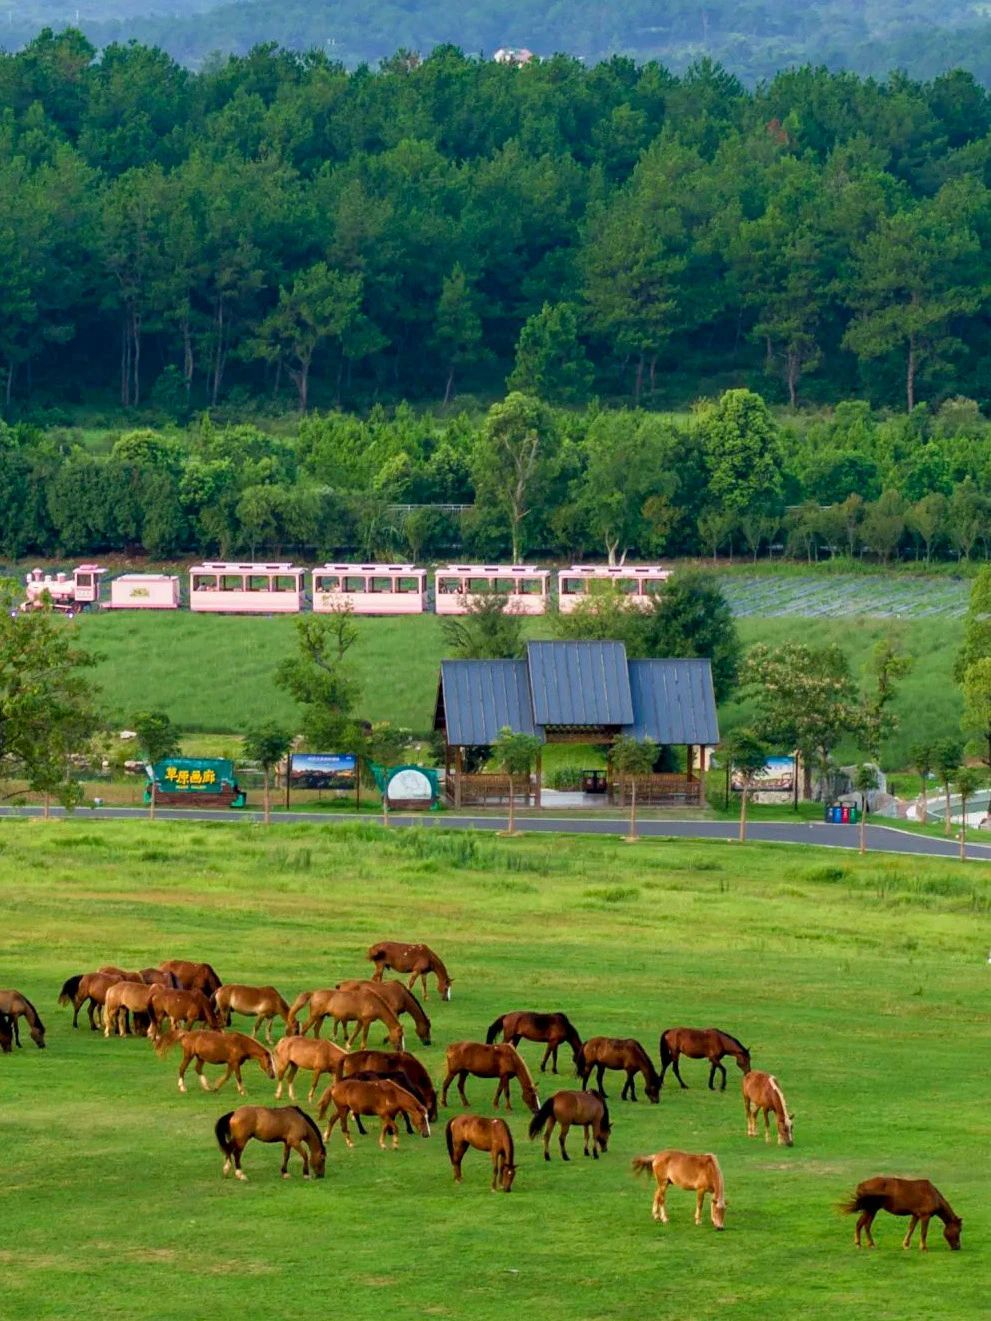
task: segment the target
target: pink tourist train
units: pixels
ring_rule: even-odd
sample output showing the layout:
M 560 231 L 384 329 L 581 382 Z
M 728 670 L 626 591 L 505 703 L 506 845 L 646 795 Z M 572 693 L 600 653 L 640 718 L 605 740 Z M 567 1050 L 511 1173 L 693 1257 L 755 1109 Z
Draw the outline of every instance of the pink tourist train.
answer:
M 426 607 L 426 571 L 409 564 L 371 564 L 329 563 L 312 570 L 312 605 L 314 612 L 321 613 L 348 607 L 358 614 L 390 615 L 423 613 Z
M 189 608 L 196 613 L 245 614 L 297 614 L 309 608 L 306 589 L 308 577 L 314 613 L 350 608 L 357 615 L 420 615 L 428 610 L 428 571 L 406 563 L 330 563 L 308 569 L 285 562 L 247 562 L 207 561 L 189 568 Z M 118 610 L 175 610 L 182 607 L 180 577 L 161 573 L 127 573 L 109 579 L 109 599 L 102 599 L 105 566 L 84 563 L 71 572 L 45 573 L 39 568 L 28 573 L 22 610 L 38 609 L 48 600 L 57 611 L 72 613 L 90 607 Z M 490 592 L 507 597 L 509 612 L 526 615 L 543 615 L 549 607 L 551 571 L 534 566 L 452 564 L 434 571 L 435 611 L 438 615 L 466 614 L 473 599 Z M 574 565 L 556 572 L 559 608 L 566 613 L 600 588 L 620 592 L 645 606 L 662 591 L 670 571 L 659 566 Z
M 192 612 L 252 614 L 298 613 L 303 609 L 305 570 L 286 562 L 270 563 L 205 562 L 189 569 L 189 601 Z
M 565 613 L 572 612 L 577 604 L 608 584 L 611 589 L 631 597 L 639 604 L 647 605 L 653 597 L 663 591 L 663 585 L 671 572 L 658 566 L 625 565 L 621 566 L 587 565 L 574 565 L 569 568 L 557 571 L 559 609 Z
M 467 565 L 450 565 L 445 569 L 437 569 L 435 577 L 436 598 L 435 604 L 436 614 L 466 614 L 473 597 L 488 592 L 494 592 L 509 598 L 508 611 L 519 614 L 535 615 L 545 613 L 548 607 L 550 571 L 533 566 Z

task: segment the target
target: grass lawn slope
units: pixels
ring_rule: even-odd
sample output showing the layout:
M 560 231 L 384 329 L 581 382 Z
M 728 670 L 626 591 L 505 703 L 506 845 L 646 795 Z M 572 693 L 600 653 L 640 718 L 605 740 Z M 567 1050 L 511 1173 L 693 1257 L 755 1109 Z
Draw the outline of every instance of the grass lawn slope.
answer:
M 0 829 L 0 985 L 19 987 L 36 1003 L 49 1029 L 47 1051 L 27 1045 L 0 1059 L 0 1243 L 3 1321 L 106 1318 L 237 1321 L 247 1318 L 566 1318 L 693 1317 L 975 1318 L 987 1315 L 991 1230 L 986 1112 L 991 868 L 770 847 L 528 838 L 506 841 L 430 829 L 392 832 L 370 825 L 235 829 L 225 825 L 5 820 Z M 582 1034 L 637 1035 L 653 1053 L 664 1026 L 716 1024 L 739 1036 L 780 1080 L 797 1122 L 792 1150 L 746 1139 L 739 1072 L 730 1060 L 727 1092 L 708 1092 L 705 1063 L 684 1063 L 688 1091 L 666 1084 L 659 1105 L 620 1103 L 617 1075 L 607 1075 L 614 1132 L 606 1156 L 583 1161 L 579 1133 L 570 1135 L 571 1165 L 542 1162 L 514 1083 L 512 1122 L 520 1168 L 512 1196 L 490 1194 L 488 1157 L 468 1155 L 463 1187 L 453 1185 L 440 1122 L 429 1141 L 402 1135 L 398 1152 L 380 1152 L 372 1134 L 349 1153 L 335 1131 L 324 1182 L 278 1179 L 279 1148 L 248 1145 L 245 1184 L 222 1180 L 212 1124 L 239 1101 L 235 1092 L 178 1094 L 175 1057 L 159 1062 L 147 1042 L 74 1031 L 54 1000 L 64 979 L 108 960 L 136 967 L 171 956 L 210 959 L 225 979 L 274 983 L 287 995 L 371 971 L 363 951 L 377 937 L 424 939 L 443 953 L 455 982 L 450 1004 L 429 997 L 435 1044 L 418 1052 L 439 1082 L 447 1042 L 483 1036 L 494 1017 L 515 1007 L 567 1011 Z M 934 1220 L 928 1256 L 900 1249 L 905 1222 L 879 1217 L 876 1252 L 854 1250 L 852 1221 L 834 1210 L 860 1179 L 881 1172 L 932 1177 L 964 1219 L 963 1252 L 951 1255 Z M 671 1190 L 666 1229 L 650 1220 L 651 1185 L 630 1175 L 630 1158 L 671 1145 L 718 1154 L 728 1197 L 725 1234 L 692 1224 L 693 1195 Z M 270 1104 L 275 1087 L 251 1064 L 245 1074 L 249 1102 Z M 472 1108 L 489 1114 L 494 1083 L 469 1080 Z M 522 1046 L 535 1068 L 541 1047 Z

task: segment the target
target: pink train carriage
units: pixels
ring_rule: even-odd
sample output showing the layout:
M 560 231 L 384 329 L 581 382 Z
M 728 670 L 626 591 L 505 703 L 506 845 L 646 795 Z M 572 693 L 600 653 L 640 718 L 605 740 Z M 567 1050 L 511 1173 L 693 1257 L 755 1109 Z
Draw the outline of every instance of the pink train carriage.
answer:
M 315 613 L 324 613 L 346 607 L 361 615 L 399 615 L 424 613 L 426 603 L 426 571 L 409 564 L 327 564 L 312 570 L 312 606 Z
M 298 613 L 303 609 L 305 570 L 286 562 L 262 563 L 205 562 L 189 569 L 190 610 L 201 613 L 255 614 Z
M 537 615 L 545 613 L 548 605 L 550 572 L 535 566 L 463 565 L 450 565 L 445 569 L 438 569 L 435 576 L 436 598 L 435 607 L 437 615 L 466 614 L 473 597 L 486 593 L 496 593 L 508 597 L 507 611 L 516 614 Z
M 629 597 L 638 604 L 648 606 L 653 598 L 661 592 L 666 581 L 670 576 L 670 571 L 659 566 L 626 565 L 622 566 L 590 565 L 575 565 L 558 571 L 558 599 L 560 612 L 569 613 L 583 600 L 594 593 L 597 586 L 611 585 L 614 590 Z
M 103 608 L 115 610 L 127 609 L 174 610 L 180 608 L 180 581 L 177 575 L 133 573 L 120 575 L 110 581 L 110 600 L 103 603 Z

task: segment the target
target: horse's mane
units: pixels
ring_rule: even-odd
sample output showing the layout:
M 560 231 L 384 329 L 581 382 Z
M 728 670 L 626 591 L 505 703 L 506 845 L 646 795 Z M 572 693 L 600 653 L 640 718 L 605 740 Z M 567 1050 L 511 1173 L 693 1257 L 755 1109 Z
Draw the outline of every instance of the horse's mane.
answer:
M 716 1157 L 713 1153 L 707 1153 L 707 1157 L 711 1164 L 715 1177 L 716 1188 L 714 1194 L 715 1204 L 720 1207 L 725 1205 L 724 1187 L 723 1178 L 720 1165 Z
M 721 1029 L 716 1029 L 720 1036 L 733 1043 L 741 1051 L 746 1054 L 749 1054 L 748 1048 L 743 1045 L 737 1038 Z
M 510 1049 L 517 1062 L 517 1067 L 518 1075 L 522 1080 L 525 1079 L 527 1085 L 533 1090 L 534 1086 L 532 1076 L 525 1061 L 519 1051 L 509 1043 L 501 1043 Z
M 770 1088 L 775 1097 L 780 1101 L 781 1111 L 787 1120 L 788 1113 L 786 1102 L 781 1088 L 776 1078 L 772 1074 L 767 1075 Z
M 298 1106 L 293 1105 L 289 1108 L 295 1111 L 303 1120 L 311 1136 L 311 1141 L 315 1141 L 319 1150 L 324 1151 L 325 1147 L 321 1133 L 318 1126 L 309 1114 Z
M 432 970 L 438 975 L 442 976 L 444 979 L 450 981 L 450 978 L 444 963 L 440 958 L 430 947 L 426 947 L 429 957 Z
M 648 1052 L 639 1040 L 635 1039 L 631 1039 L 633 1047 L 633 1052 L 637 1061 L 645 1070 L 649 1079 L 655 1080 L 658 1076 L 652 1060 Z
M 34 1005 L 21 993 L 26 1007 L 27 1015 L 32 1026 L 35 1026 L 44 1032 L 44 1025 Z

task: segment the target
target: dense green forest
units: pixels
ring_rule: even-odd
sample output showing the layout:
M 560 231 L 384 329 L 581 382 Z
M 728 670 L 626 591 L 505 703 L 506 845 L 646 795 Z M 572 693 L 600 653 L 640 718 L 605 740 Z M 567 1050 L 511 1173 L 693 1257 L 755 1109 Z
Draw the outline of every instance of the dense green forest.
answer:
M 265 47 L 192 75 L 156 49 L 112 46 L 99 58 L 80 34 L 45 35 L 0 62 L 0 369 L 7 418 L 115 395 L 125 409 L 151 403 L 172 417 L 254 394 L 297 407 L 435 400 L 470 391 L 492 399 L 509 384 L 563 405 L 595 398 L 673 406 L 730 386 L 759 384 L 772 400 L 830 402 L 857 394 L 883 406 L 991 396 L 989 326 L 984 295 L 991 273 L 991 98 L 963 72 L 919 84 L 896 75 L 882 83 L 810 68 L 783 74 L 753 93 L 716 65 L 700 63 L 678 78 L 659 66 L 617 59 L 589 68 L 565 57 L 516 70 L 442 48 L 422 62 L 398 55 L 376 73 Z
M 243 424 L 217 425 L 207 414 L 183 429 L 137 430 L 97 437 L 66 429 L 0 424 L 0 555 L 148 554 L 158 560 L 190 554 L 434 559 L 463 554 L 488 560 L 541 555 L 562 559 L 691 555 L 788 553 L 803 559 L 869 557 L 873 562 L 967 560 L 991 555 L 991 426 L 971 400 L 949 399 L 935 412 L 920 404 L 911 415 L 879 416 L 863 401 L 843 403 L 825 416 L 777 421 L 758 394 L 734 389 L 680 421 L 645 409 L 553 409 L 534 397 L 514 392 L 483 415 L 462 413 L 441 420 L 406 406 L 374 408 L 366 419 L 339 412 L 311 413 L 286 435 Z
M 58 29 L 74 23 L 98 46 L 133 39 L 162 47 L 180 62 L 197 68 L 214 52 L 245 54 L 258 43 L 273 41 L 295 50 L 321 49 L 351 69 L 362 63 L 374 65 L 400 48 L 427 53 L 445 42 L 490 55 L 500 47 L 527 47 L 543 57 L 561 51 L 591 64 L 618 55 L 660 61 L 679 72 L 701 57 L 716 59 L 749 83 L 771 78 L 784 67 L 810 62 L 880 76 L 897 67 L 919 78 L 931 78 L 951 67 L 965 67 L 983 81 L 991 81 L 991 27 L 986 6 L 967 0 L 948 0 L 937 11 L 917 0 L 814 0 L 791 8 L 766 0 L 637 0 L 501 0 L 454 5 L 448 0 L 292 0 L 274 6 L 265 0 L 109 0 L 1 0 L 0 44 L 11 50 L 30 42 L 44 23 Z

